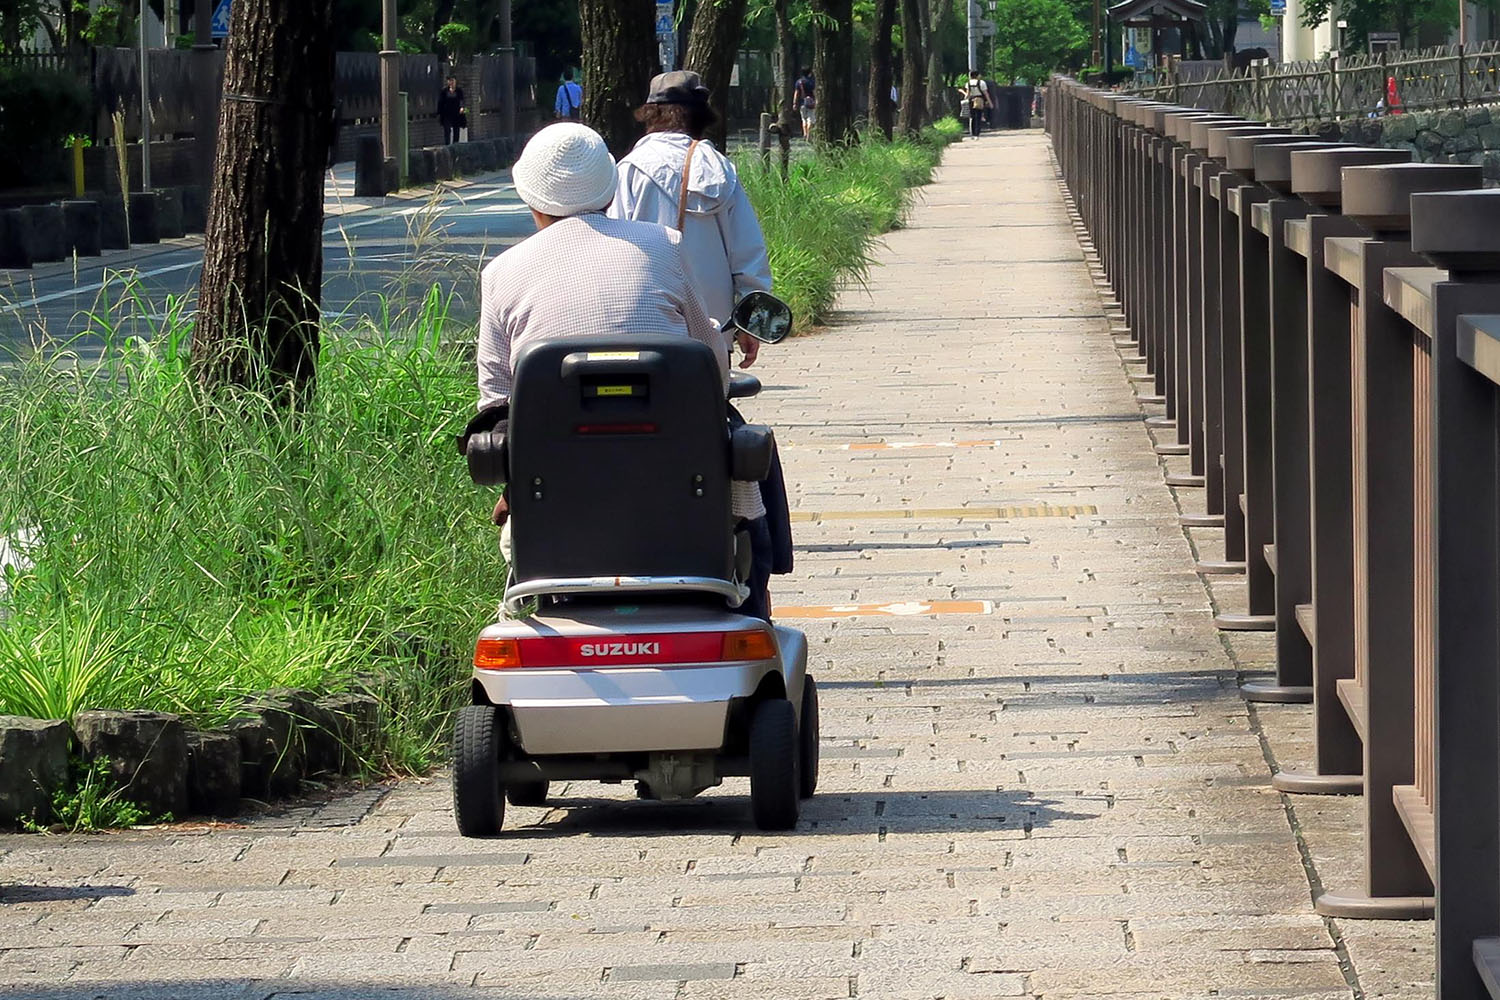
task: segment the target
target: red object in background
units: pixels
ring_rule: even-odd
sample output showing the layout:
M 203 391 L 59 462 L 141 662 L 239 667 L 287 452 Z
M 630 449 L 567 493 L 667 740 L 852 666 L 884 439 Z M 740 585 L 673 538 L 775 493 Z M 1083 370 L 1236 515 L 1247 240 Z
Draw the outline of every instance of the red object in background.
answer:
M 1387 78 L 1386 93 L 1386 109 L 1388 114 L 1397 114 L 1402 113 L 1402 108 L 1397 88 L 1396 79 L 1393 75 Z

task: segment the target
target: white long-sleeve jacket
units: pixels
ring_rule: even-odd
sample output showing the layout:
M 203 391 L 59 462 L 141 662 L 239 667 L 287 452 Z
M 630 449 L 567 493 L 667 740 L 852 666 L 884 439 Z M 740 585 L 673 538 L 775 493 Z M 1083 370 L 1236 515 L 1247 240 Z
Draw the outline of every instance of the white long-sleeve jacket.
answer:
M 762 229 L 731 161 L 705 140 L 694 151 L 690 174 L 683 251 L 689 279 L 712 317 L 726 326 L 736 301 L 749 291 L 770 291 L 772 279 Z M 648 133 L 618 164 L 618 192 L 607 213 L 615 218 L 652 222 L 676 228 L 684 162 L 691 139 L 681 132 Z

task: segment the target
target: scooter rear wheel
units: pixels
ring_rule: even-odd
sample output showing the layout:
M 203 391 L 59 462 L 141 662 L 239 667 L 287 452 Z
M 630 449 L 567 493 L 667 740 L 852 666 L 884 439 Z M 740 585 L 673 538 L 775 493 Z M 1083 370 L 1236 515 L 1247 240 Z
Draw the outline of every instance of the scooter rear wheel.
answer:
M 757 827 L 763 830 L 787 830 L 795 826 L 800 810 L 799 748 L 795 708 L 788 699 L 772 698 L 759 702 L 752 717 L 749 736 L 749 754 L 752 816 Z
M 483 837 L 498 834 L 503 824 L 505 807 L 505 794 L 499 778 L 499 764 L 504 738 L 499 713 L 493 705 L 464 705 L 456 719 L 453 747 L 453 792 L 455 819 L 460 833 L 466 837 Z
M 802 799 L 813 797 L 817 786 L 820 760 L 819 743 L 820 737 L 818 695 L 815 680 L 810 674 L 804 680 L 801 715 L 798 733 L 800 757 L 799 764 L 799 792 Z

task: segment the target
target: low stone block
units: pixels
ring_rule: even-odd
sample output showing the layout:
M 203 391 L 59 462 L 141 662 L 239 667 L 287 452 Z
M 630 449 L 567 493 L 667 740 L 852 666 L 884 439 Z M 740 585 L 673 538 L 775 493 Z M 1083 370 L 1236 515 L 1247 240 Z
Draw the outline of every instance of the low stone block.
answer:
M 1465 124 L 1470 127 L 1475 127 L 1489 125 L 1492 120 L 1492 113 L 1490 108 L 1483 106 L 1467 108 L 1464 113 Z
M 355 197 L 382 197 L 385 193 L 384 156 L 379 136 L 360 136 L 356 144 L 355 157 Z
M 124 797 L 139 805 L 153 816 L 186 814 L 188 806 L 186 731 L 177 715 L 136 709 L 132 711 L 89 711 L 81 713 L 73 721 L 81 754 L 87 762 L 107 761 L 107 773 L 123 790 Z
M 182 200 L 183 227 L 186 233 L 201 233 L 206 232 L 208 208 L 208 194 L 201 185 L 188 185 L 180 188 Z
M 68 754 L 72 731 L 65 721 L 36 719 L 13 716 L 0 716 L 0 827 L 13 826 L 27 818 L 46 819 L 50 813 L 54 793 L 65 785 L 68 774 Z
M 474 144 L 478 150 L 479 168 L 486 173 L 498 169 L 498 161 L 499 157 L 497 144 L 495 140 L 484 140 Z
M 1417 116 L 1408 114 L 1390 116 L 1384 120 L 1382 132 L 1384 141 L 1388 144 L 1414 141 L 1419 131 L 1419 122 Z
M 28 268 L 32 267 L 30 228 L 29 221 L 20 209 L 0 210 L 0 268 Z
M 514 163 L 516 156 L 516 145 L 513 139 L 509 137 L 503 137 L 498 140 L 499 156 L 498 169 L 509 169 Z
M 1444 146 L 1445 139 L 1440 133 L 1430 130 L 1426 130 L 1418 133 L 1415 140 L 1417 148 L 1426 153 L 1433 153 L 1441 150 Z
M 1439 113 L 1434 124 L 1434 130 L 1444 137 L 1449 139 L 1457 137 L 1463 133 L 1465 126 L 1464 114 L 1462 110 L 1456 109 Z
M 128 249 L 130 244 L 127 212 L 122 198 L 117 195 L 106 195 L 99 198 L 101 233 L 101 248 L 106 249 Z
M 209 732 L 191 731 L 186 734 L 188 801 L 191 811 L 197 815 L 232 816 L 238 812 L 241 795 L 241 750 L 238 735 L 228 732 Z
M 399 190 L 401 186 L 399 166 L 393 157 L 385 159 L 383 166 L 383 177 L 386 193 Z
M 441 181 L 453 179 L 455 175 L 454 170 L 455 162 L 451 146 L 443 146 L 434 149 L 435 168 L 434 173 L 435 180 Z
M 157 232 L 160 239 L 182 238 L 185 232 L 181 188 L 161 188 L 154 191 L 157 202 Z
M 317 705 L 330 716 L 340 749 L 338 765 L 341 773 L 351 773 L 358 770 L 362 761 L 369 758 L 378 741 L 380 720 L 380 703 L 375 697 L 366 694 L 349 693 L 327 696 L 318 700 Z
M 408 155 L 408 180 L 414 186 L 424 186 L 430 184 L 433 180 L 433 158 L 431 150 L 423 149 L 412 149 Z
M 99 202 L 88 200 L 66 200 L 61 203 L 64 219 L 65 237 L 69 252 L 82 256 L 99 256 L 102 247 L 101 210 Z
M 158 199 L 155 192 L 133 192 L 128 200 L 129 228 L 129 236 L 132 244 L 150 244 L 159 242 L 160 238 L 158 227 Z
M 33 263 L 51 262 L 63 260 L 67 256 L 65 224 L 61 204 L 24 206 L 20 210 L 27 219 L 31 244 L 31 256 Z
M 1500 152 L 1488 152 L 1483 156 L 1482 169 L 1483 176 L 1486 181 L 1500 181 Z
M 242 797 L 264 800 L 269 797 L 270 778 L 278 759 L 271 726 L 260 716 L 247 714 L 233 719 L 222 730 L 237 739 L 240 749 L 240 784 Z

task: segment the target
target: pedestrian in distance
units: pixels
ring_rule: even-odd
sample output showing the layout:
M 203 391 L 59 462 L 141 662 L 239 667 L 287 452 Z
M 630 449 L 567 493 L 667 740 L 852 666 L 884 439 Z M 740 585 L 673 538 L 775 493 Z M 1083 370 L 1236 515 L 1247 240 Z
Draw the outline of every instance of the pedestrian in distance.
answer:
M 986 114 L 991 105 L 988 87 L 977 70 L 971 70 L 967 82 L 958 88 L 964 100 L 964 105 L 968 112 L 970 136 L 977 138 L 982 132 Z
M 612 217 L 660 224 L 681 232 L 686 275 L 712 318 L 727 328 L 736 302 L 753 291 L 771 291 L 772 278 L 763 232 L 732 162 L 702 136 L 719 119 L 709 104 L 710 92 L 696 72 L 672 71 L 654 77 L 645 102 L 634 114 L 647 133 L 617 165 L 618 187 L 608 213 Z M 770 479 L 733 484 L 736 507 L 752 540 L 751 594 L 740 611 L 751 616 L 770 618 L 769 575 L 791 571 L 791 536 L 784 482 L 777 456 Z M 720 350 L 727 360 L 737 343 L 742 355 L 740 368 L 749 367 L 756 359 L 760 343 L 745 332 L 734 338 L 725 338 Z M 741 419 L 732 410 L 731 421 Z
M 443 131 L 443 145 L 452 144 L 459 140 L 460 132 L 466 123 L 466 109 L 464 103 L 464 91 L 458 86 L 456 77 L 450 75 L 446 80 L 446 86 L 440 93 L 437 105 L 437 116 Z
M 570 68 L 563 72 L 563 83 L 559 86 L 555 96 L 554 107 L 555 117 L 560 120 L 581 120 L 582 87 L 573 80 L 574 73 Z
M 794 103 L 800 113 L 805 140 L 810 140 L 812 126 L 815 118 L 816 100 L 815 92 L 816 84 L 811 67 L 804 67 L 795 83 L 794 90 Z

